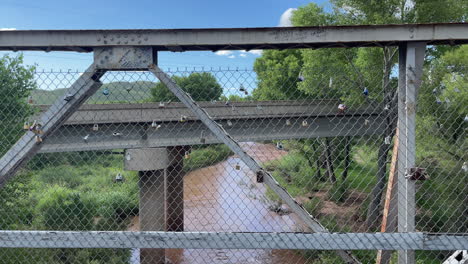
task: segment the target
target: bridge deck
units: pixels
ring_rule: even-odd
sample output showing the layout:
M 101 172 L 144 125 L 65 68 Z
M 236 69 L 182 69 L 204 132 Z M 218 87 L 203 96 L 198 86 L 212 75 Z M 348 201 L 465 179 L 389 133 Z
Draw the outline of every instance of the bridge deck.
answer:
M 121 104 L 85 105 L 72 115 L 66 123 L 45 140 L 41 152 L 57 152 L 147 147 L 156 147 L 221 143 L 214 136 L 186 107 L 179 103 L 171 103 L 161 108 L 158 103 L 148 103 L 144 104 Z M 370 135 L 382 133 L 385 127 L 383 115 L 379 114 L 378 106 L 368 107 L 348 111 L 345 115 L 337 114 L 338 101 L 326 100 L 316 102 L 286 101 L 264 102 L 238 102 L 227 105 L 223 102 L 210 103 L 204 102 L 199 104 L 236 139 L 242 142 L 281 139 L 294 139 L 324 137 Z M 98 131 L 93 130 L 94 125 L 98 125 Z M 153 122 L 157 124 L 158 128 L 152 127 Z M 47 107 L 41 106 L 43 110 Z

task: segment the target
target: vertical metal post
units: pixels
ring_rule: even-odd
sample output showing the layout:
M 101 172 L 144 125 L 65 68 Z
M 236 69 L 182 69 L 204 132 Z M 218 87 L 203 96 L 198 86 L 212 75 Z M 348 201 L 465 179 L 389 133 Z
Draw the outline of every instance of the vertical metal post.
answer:
M 415 202 L 415 182 L 406 177 L 409 169 L 415 166 L 415 157 L 416 153 L 415 138 L 416 100 L 417 91 L 421 82 L 422 70 L 424 59 L 425 48 L 426 44 L 421 42 L 413 42 L 400 45 L 399 52 L 399 77 L 398 100 L 398 126 L 400 130 L 399 140 L 398 163 L 398 232 L 414 232 L 415 228 L 415 213 L 416 209 Z M 398 258 L 399 264 L 415 264 L 414 250 L 400 250 Z

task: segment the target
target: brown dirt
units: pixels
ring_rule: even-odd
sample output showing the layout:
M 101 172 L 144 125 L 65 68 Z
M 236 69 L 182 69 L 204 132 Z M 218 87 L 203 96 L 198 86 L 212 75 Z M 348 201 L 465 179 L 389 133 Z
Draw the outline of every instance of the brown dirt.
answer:
M 316 217 L 320 219 L 325 216 L 333 217 L 334 220 L 336 220 L 337 224 L 341 226 L 346 226 L 350 227 L 352 231 L 357 232 L 364 232 L 368 231 L 364 221 L 361 221 L 358 216 L 359 212 L 359 209 L 367 197 L 366 193 L 354 190 L 350 190 L 348 198 L 342 203 L 338 204 L 332 201 L 327 200 L 327 191 L 319 191 L 314 193 L 310 193 L 305 196 L 296 197 L 296 201 L 303 204 L 309 201 L 313 196 L 322 200 L 322 207 L 319 213 Z

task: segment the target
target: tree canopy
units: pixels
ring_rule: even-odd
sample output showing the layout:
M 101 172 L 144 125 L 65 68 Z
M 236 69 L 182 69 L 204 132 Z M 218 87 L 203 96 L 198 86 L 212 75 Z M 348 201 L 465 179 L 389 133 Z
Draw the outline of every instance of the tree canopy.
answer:
M 0 114 L 0 156 L 4 154 L 8 149 L 19 137 L 23 133 L 22 128 L 22 122 L 24 122 L 27 116 L 32 113 L 32 109 L 27 102 L 27 98 L 36 87 L 34 76 L 35 66 L 25 66 L 23 63 L 23 56 L 11 57 L 7 55 L 0 57 Z
M 223 90 L 221 86 L 216 79 L 212 74 L 207 72 L 201 73 L 192 73 L 187 76 L 173 76 L 173 80 L 186 92 L 190 94 L 192 98 L 196 101 L 205 101 L 218 100 L 221 95 Z M 155 87 L 151 89 L 152 101 L 179 101 L 175 96 L 163 83 L 158 82 Z

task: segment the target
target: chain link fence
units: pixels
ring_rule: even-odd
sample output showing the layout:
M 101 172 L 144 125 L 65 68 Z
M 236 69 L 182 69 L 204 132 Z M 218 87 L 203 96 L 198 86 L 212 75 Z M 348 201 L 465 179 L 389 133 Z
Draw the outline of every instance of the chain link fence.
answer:
M 74 96 L 67 89 L 84 73 L 67 71 L 37 71 L 14 64 L 11 58 L 10 66 L 2 69 L 0 135 L 0 157 L 24 134 L 34 132 L 36 144 L 41 145 L 39 152 L 0 189 L 0 230 L 112 231 L 289 232 L 313 232 L 296 212 L 255 174 L 192 113 L 150 72 L 107 72 L 100 79 L 103 85 L 63 125 L 44 138 L 40 116 L 57 100 L 67 100 Z M 396 232 L 396 150 L 398 77 L 393 70 L 385 73 L 375 68 L 357 68 L 352 65 L 332 65 L 308 68 L 280 68 L 258 67 L 254 70 L 221 68 L 167 69 L 167 73 L 229 134 L 237 141 L 245 152 L 259 162 L 293 198 L 329 232 L 350 232 L 357 233 Z M 423 168 L 416 179 L 416 231 L 436 233 L 457 233 L 466 235 L 468 231 L 467 139 L 468 117 L 468 73 L 466 67 L 438 68 L 426 68 L 418 99 L 416 142 L 416 167 Z M 118 249 L 86 248 L 91 241 L 82 240 L 83 248 L 0 248 L 0 263 L 165 263 L 334 263 L 344 263 L 338 252 L 321 250 L 250 249 Z M 417 263 L 441 263 L 452 255 L 454 251 L 416 251 Z M 348 253 L 363 263 L 375 263 L 378 253 L 374 250 L 355 250 Z M 390 263 L 396 263 L 396 252 L 390 258 Z

